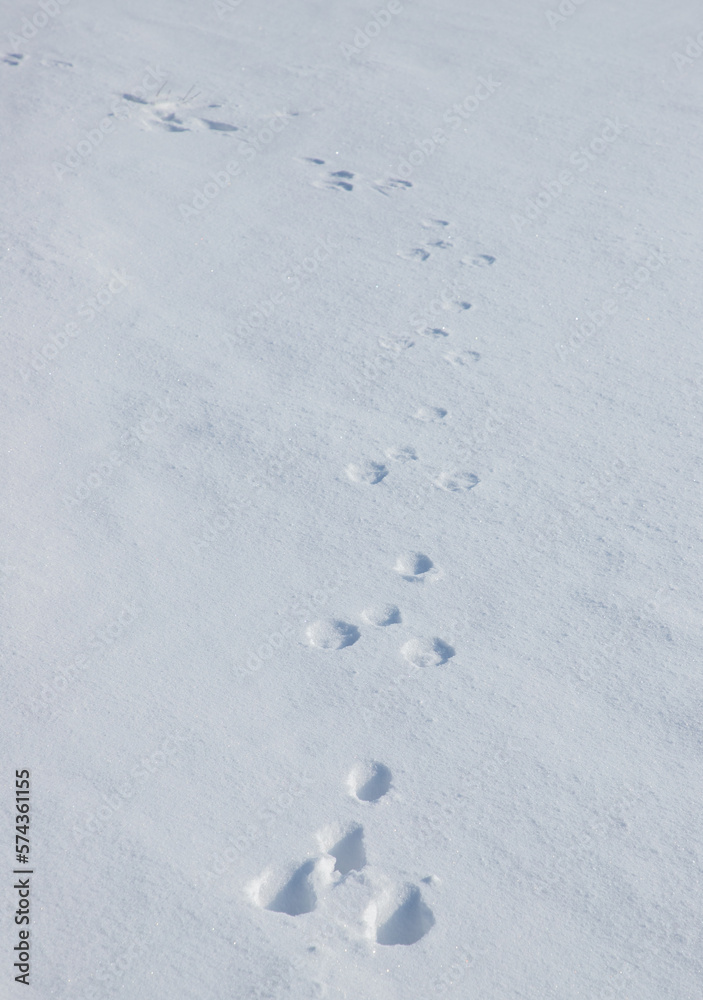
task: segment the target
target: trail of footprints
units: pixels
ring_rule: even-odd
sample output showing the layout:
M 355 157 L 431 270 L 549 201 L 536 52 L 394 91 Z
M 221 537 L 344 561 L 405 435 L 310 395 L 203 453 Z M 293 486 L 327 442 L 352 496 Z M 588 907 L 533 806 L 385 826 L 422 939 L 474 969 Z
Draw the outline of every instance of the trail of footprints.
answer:
M 481 482 L 475 473 L 462 470 L 440 471 L 431 480 L 435 487 L 446 492 L 457 493 L 465 493 L 476 487 Z M 372 485 L 380 484 L 389 474 L 389 467 L 382 462 L 368 460 L 348 464 L 345 469 L 346 476 L 351 482 Z M 386 458 L 390 461 L 402 464 L 418 461 L 418 455 L 412 446 L 394 446 L 386 450 Z M 447 412 L 442 408 L 423 406 L 416 411 L 414 418 L 425 423 L 439 423 L 445 419 Z
M 247 886 L 248 895 L 258 907 L 295 918 L 314 911 L 326 897 L 353 881 L 369 887 L 373 892 L 358 921 L 364 937 L 384 946 L 411 945 L 422 939 L 436 922 L 419 886 L 409 882 L 395 884 L 387 878 L 367 877 L 367 856 L 363 824 L 355 821 L 345 826 L 333 825 L 317 832 L 318 855 L 288 868 L 283 878 L 276 879 L 270 868 Z M 307 624 L 304 636 L 309 647 L 325 651 L 337 651 L 356 644 L 363 636 L 358 624 L 335 618 L 324 618 Z M 360 803 L 378 803 L 392 788 L 392 774 L 386 765 L 374 762 L 353 769 L 348 778 L 348 792 Z M 413 636 L 403 642 L 398 652 L 413 668 L 424 669 L 440 667 L 455 655 L 455 650 L 441 638 Z M 428 555 L 413 550 L 399 554 L 393 568 L 410 585 L 437 581 L 442 575 Z M 450 225 L 446 220 L 431 219 L 421 223 L 435 238 L 399 254 L 406 259 L 425 262 L 435 252 L 453 249 L 451 238 L 440 233 Z M 383 461 L 364 460 L 348 464 L 345 471 L 350 482 L 371 485 L 383 484 L 390 471 Z M 377 628 L 402 625 L 401 611 L 395 604 L 378 604 L 366 608 L 359 614 L 362 625 Z M 471 490 L 480 482 L 474 473 L 441 471 L 433 481 L 437 487 L 451 493 Z M 328 172 L 313 182 L 316 186 L 351 193 L 359 178 L 351 171 L 342 169 Z M 418 455 L 411 445 L 399 445 L 386 449 L 385 459 L 402 464 L 418 462 Z M 424 423 L 441 423 L 449 414 L 442 407 L 420 405 L 413 418 Z M 415 344 L 410 337 L 379 337 L 381 348 L 397 355 Z M 454 351 L 443 356 L 452 366 L 463 366 L 480 360 L 476 351 Z M 393 178 L 372 185 L 383 194 L 412 186 L 409 181 Z M 461 258 L 461 263 L 482 268 L 493 266 L 496 258 L 485 253 Z M 467 300 L 445 300 L 441 307 L 461 312 L 472 308 Z M 420 334 L 438 339 L 450 336 L 444 328 L 427 326 Z M 304 158 L 316 167 L 326 166 L 324 159 Z M 430 885 L 437 881 L 430 875 L 421 881 Z
M 152 98 L 146 99 L 126 92 L 121 95 L 122 99 L 137 107 L 139 112 L 138 120 L 142 127 L 148 130 L 155 127 L 172 132 L 185 132 L 199 130 L 212 130 L 226 134 L 240 131 L 240 126 L 206 117 L 186 114 L 184 109 L 199 95 L 192 95 L 190 91 L 180 97 L 172 96 L 170 92 L 164 93 L 162 88 Z M 209 104 L 206 110 L 220 108 L 219 104 Z
M 362 180 L 360 175 L 345 169 L 321 173 L 316 180 L 312 182 L 315 187 L 347 192 L 352 192 L 357 184 L 357 187 Z M 413 186 L 410 181 L 399 178 L 392 177 L 371 183 L 371 187 L 387 197 L 396 191 L 405 191 Z M 302 157 L 303 162 L 317 166 L 325 166 L 327 161 L 314 157 Z
M 399 251 L 398 255 L 404 259 L 421 262 L 428 260 L 437 251 L 449 250 L 454 249 L 454 244 L 447 230 L 450 225 L 449 220 L 439 219 L 428 219 L 421 222 L 422 228 L 430 231 L 431 235 L 428 241 L 408 249 Z M 488 267 L 495 263 L 496 257 L 485 254 L 463 256 L 460 260 L 462 264 L 478 267 Z M 465 308 L 469 308 L 469 304 L 465 304 Z
M 348 905 L 358 906 L 360 894 L 364 902 L 363 911 L 350 921 L 347 912 L 344 917 L 345 926 L 357 926 L 361 936 L 382 946 L 411 945 L 422 939 L 435 924 L 435 918 L 418 885 L 410 882 L 396 883 L 382 875 L 367 872 L 367 855 L 363 824 L 355 820 L 345 826 L 333 825 L 317 832 L 319 854 L 289 868 L 282 879 L 275 879 L 270 868 L 248 886 L 249 897 L 261 908 L 295 917 L 314 911 L 328 894 L 342 891 L 341 886 L 354 886 L 359 892 L 349 890 Z M 376 761 L 352 768 L 347 780 L 348 793 L 360 803 L 378 803 L 392 788 L 392 772 L 385 764 Z M 326 617 L 308 624 L 304 636 L 311 647 L 325 651 L 340 651 L 362 639 L 361 630 L 355 623 Z M 402 642 L 398 653 L 415 669 L 437 668 L 455 656 L 455 650 L 441 638 L 413 636 Z M 419 584 L 438 581 L 443 575 L 427 554 L 416 551 L 405 551 L 397 556 L 392 569 L 407 583 Z M 361 623 L 375 628 L 402 626 L 403 620 L 399 607 L 391 603 L 379 603 L 365 607 L 360 614 Z M 413 448 L 399 449 L 400 460 L 415 461 Z M 435 880 L 430 876 L 422 881 L 432 884 Z
M 434 913 L 424 899 L 420 887 L 410 882 L 395 883 L 381 873 L 367 871 L 368 867 L 364 828 L 360 822 L 354 821 L 344 826 L 334 824 L 318 831 L 316 835 L 318 853 L 299 864 L 292 864 L 279 879 L 270 868 L 247 885 L 246 892 L 253 903 L 263 909 L 293 917 L 299 917 L 312 912 L 322 905 L 329 894 L 343 892 L 345 886 L 359 890 L 348 892 L 348 903 L 355 906 L 361 898 L 365 904 L 356 921 L 361 936 L 382 946 L 413 945 L 425 936 L 435 923 Z M 374 805 L 384 798 L 392 787 L 391 770 L 382 763 L 374 761 L 352 768 L 347 780 L 347 791 L 357 802 Z M 431 884 L 436 880 L 430 876 L 421 881 Z
M 370 459 L 366 459 L 346 465 L 345 473 L 348 479 L 355 483 L 375 485 L 383 482 L 389 476 L 389 468 L 384 462 Z M 452 493 L 464 493 L 470 491 L 480 483 L 475 473 L 464 470 L 444 470 L 433 474 L 432 482 L 438 489 Z M 386 335 L 378 338 L 378 344 L 387 355 L 398 357 L 405 351 L 415 347 L 413 337 Z M 461 298 L 443 295 L 441 299 L 430 304 L 430 310 L 435 314 L 444 310 L 460 314 L 471 308 L 471 303 Z M 425 423 L 442 423 L 449 415 L 445 408 L 429 405 L 420 405 L 412 415 L 413 419 Z M 480 354 L 474 350 L 464 350 L 446 351 L 442 357 L 455 368 L 470 366 L 480 360 Z M 450 249 L 453 245 L 449 237 L 434 240 L 420 247 L 416 247 L 400 255 L 410 259 L 427 259 L 432 248 Z M 443 341 L 451 335 L 444 326 L 423 325 L 413 319 L 413 324 L 417 326 L 416 335 L 437 341 Z M 410 446 L 395 446 L 386 450 L 386 456 L 390 461 L 402 463 L 419 460 L 415 450 Z M 496 258 L 486 253 L 461 257 L 462 263 L 481 268 L 491 267 L 495 262 Z M 421 224 L 426 230 L 435 230 L 447 227 L 451 224 L 445 219 L 426 219 Z
M 339 650 L 355 644 L 361 637 L 361 630 L 356 624 L 335 618 L 323 618 L 310 623 L 305 630 L 305 640 L 309 646 L 322 650 Z M 437 637 L 412 637 L 402 645 L 399 652 L 406 661 L 416 668 L 422 668 L 442 665 L 455 655 L 455 650 L 443 640 Z M 416 584 L 438 581 L 443 576 L 429 557 L 421 552 L 410 551 L 399 554 L 393 568 L 405 582 Z M 399 608 L 393 604 L 379 604 L 365 608 L 359 616 L 363 624 L 378 627 L 385 627 L 402 624 L 402 616 Z

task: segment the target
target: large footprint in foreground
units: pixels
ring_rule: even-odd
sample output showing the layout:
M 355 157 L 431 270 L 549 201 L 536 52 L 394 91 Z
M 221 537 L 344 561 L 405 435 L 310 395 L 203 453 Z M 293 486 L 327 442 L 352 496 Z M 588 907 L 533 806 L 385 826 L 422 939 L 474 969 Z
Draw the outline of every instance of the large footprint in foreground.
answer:
M 246 887 L 247 894 L 256 905 L 270 911 L 296 916 L 311 912 L 316 908 L 319 891 L 333 882 L 334 858 L 329 855 L 316 859 L 310 859 L 292 870 L 288 870 L 282 880 L 276 880 L 271 870 L 267 869 L 261 876 Z
M 349 774 L 347 781 L 347 786 L 350 794 L 361 801 L 370 802 L 375 802 L 382 798 L 391 789 L 392 777 L 390 769 L 385 765 L 379 762 L 374 761 L 369 763 L 356 765 Z
M 410 883 L 406 883 L 398 887 L 389 887 L 380 892 L 367 909 L 364 918 L 367 930 L 367 936 L 375 940 L 379 944 L 387 946 L 414 944 L 427 934 L 435 923 L 433 912 L 423 899 L 419 887 Z
M 360 872 L 367 864 L 363 828 L 359 823 L 353 823 L 345 829 L 335 825 L 325 828 L 317 834 L 317 840 L 323 852 L 334 859 L 334 871 L 343 877 L 354 871 Z

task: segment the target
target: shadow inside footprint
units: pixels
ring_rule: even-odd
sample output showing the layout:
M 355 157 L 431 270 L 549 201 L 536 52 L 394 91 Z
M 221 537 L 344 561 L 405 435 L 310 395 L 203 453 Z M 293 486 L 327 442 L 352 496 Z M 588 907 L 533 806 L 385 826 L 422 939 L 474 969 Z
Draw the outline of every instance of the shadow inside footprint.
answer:
M 309 860 L 299 867 L 266 908 L 271 911 L 285 913 L 291 916 L 295 916 L 310 912 L 315 908 L 317 900 L 310 878 L 315 866 L 314 860 Z
M 354 178 L 354 173 L 346 170 L 340 170 L 329 173 L 325 186 L 331 188 L 341 189 L 347 191 L 353 191 L 353 185 L 351 182 Z
M 389 791 L 391 785 L 392 777 L 390 769 L 386 766 L 380 763 L 373 764 L 372 774 L 369 779 L 360 787 L 356 791 L 357 798 L 363 801 L 377 801 Z
M 430 255 L 429 251 L 422 247 L 418 247 L 416 248 L 412 248 L 406 251 L 401 251 L 397 254 L 404 259 L 409 260 L 415 260 L 424 261 L 428 259 Z
M 355 644 L 361 636 L 357 627 L 352 624 L 336 619 L 323 619 L 307 625 L 306 634 L 307 640 L 310 646 L 322 649 L 340 649 Z
M 433 567 L 433 563 L 431 559 L 423 553 L 415 552 L 406 552 L 398 556 L 394 569 L 399 573 L 407 580 L 413 580 L 429 572 Z
M 220 131 L 238 131 L 239 128 L 230 124 L 222 122 L 218 122 L 211 120 L 201 119 L 204 124 L 210 129 Z
M 482 254 L 472 258 L 463 258 L 462 263 L 468 264 L 479 267 L 485 267 L 492 266 L 496 259 L 494 256 Z
M 399 945 L 410 945 L 415 943 L 423 937 L 435 924 L 435 919 L 431 910 L 422 899 L 420 891 L 417 886 L 410 886 L 405 899 L 387 921 L 377 928 L 376 939 L 379 944 L 388 946 Z
M 346 876 L 351 870 L 360 871 L 366 864 L 366 857 L 363 836 L 363 827 L 359 825 L 354 828 L 332 847 L 327 852 L 336 859 L 335 870 Z
M 403 645 L 400 652 L 409 663 L 418 668 L 425 668 L 443 665 L 448 660 L 455 656 L 455 649 L 437 637 L 429 639 L 425 638 L 415 638 L 410 640 Z

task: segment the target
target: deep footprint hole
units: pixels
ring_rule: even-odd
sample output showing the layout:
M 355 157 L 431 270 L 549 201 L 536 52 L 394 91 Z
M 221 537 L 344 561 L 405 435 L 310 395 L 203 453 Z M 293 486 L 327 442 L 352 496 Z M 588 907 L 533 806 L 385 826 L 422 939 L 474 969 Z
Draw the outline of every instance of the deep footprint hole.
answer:
M 306 862 L 296 870 L 288 881 L 279 891 L 266 908 L 271 911 L 285 913 L 291 916 L 296 916 L 310 912 L 316 907 L 317 899 L 310 878 L 315 866 L 314 860 Z
M 363 834 L 363 827 L 357 826 L 336 843 L 328 852 L 335 860 L 335 870 L 339 871 L 342 876 L 346 875 L 351 871 L 361 871 L 366 864 L 366 857 Z
M 375 763 L 372 768 L 371 776 L 357 789 L 356 794 L 357 798 L 363 801 L 376 802 L 387 793 L 391 787 L 392 777 L 390 769 L 386 766 L 380 763 Z
M 401 945 L 412 945 L 425 936 L 435 923 L 435 919 L 431 910 L 422 899 L 420 891 L 416 886 L 412 886 L 405 899 L 388 920 L 377 928 L 376 939 L 379 944 L 388 946 Z

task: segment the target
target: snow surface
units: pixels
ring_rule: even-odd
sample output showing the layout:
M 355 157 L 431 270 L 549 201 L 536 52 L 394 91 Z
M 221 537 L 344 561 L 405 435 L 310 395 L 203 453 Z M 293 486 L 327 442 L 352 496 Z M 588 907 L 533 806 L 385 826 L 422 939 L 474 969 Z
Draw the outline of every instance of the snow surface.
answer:
M 582 0 L 482 0 L 406 0 L 388 5 L 346 0 L 48 0 L 19 0 L 0 10 L 4 107 L 2 239 L 2 418 L 8 474 L 2 539 L 4 844 L 10 900 L 13 769 L 32 768 L 32 987 L 12 982 L 13 924 L 3 922 L 3 996 L 201 1000 L 232 998 L 683 1000 L 701 997 L 701 462 L 700 189 L 703 14 L 694 0 Z

